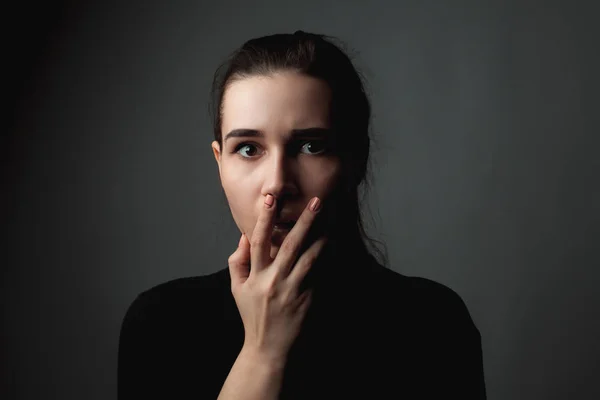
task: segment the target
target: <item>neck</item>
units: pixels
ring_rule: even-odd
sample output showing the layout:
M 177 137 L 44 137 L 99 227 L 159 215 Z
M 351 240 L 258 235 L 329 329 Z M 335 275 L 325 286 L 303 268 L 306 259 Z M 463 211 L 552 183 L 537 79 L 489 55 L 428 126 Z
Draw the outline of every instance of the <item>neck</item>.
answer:
M 328 241 L 321 253 L 311 268 L 304 282 L 304 287 L 321 288 L 331 288 L 337 286 L 336 284 L 343 280 L 351 279 L 359 275 L 372 262 L 372 258 L 370 254 L 367 250 L 359 235 L 352 236 L 330 236 Z

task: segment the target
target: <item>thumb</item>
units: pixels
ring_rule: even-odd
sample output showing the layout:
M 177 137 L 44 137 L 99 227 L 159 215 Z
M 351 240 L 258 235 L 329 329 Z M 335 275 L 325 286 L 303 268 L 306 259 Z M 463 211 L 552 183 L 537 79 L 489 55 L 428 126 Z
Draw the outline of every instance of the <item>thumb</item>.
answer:
M 250 247 L 249 242 L 245 234 L 242 234 L 236 251 L 229 257 L 229 269 L 233 285 L 245 282 L 249 276 L 250 272 Z

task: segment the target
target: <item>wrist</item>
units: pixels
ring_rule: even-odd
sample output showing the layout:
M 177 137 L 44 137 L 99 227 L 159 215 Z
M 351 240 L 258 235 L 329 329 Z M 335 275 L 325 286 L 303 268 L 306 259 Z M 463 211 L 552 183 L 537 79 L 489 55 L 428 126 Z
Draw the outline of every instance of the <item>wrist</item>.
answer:
M 263 367 L 272 371 L 284 370 L 287 360 L 287 355 L 285 354 L 269 352 L 245 344 L 242 348 L 240 355 L 245 359 L 247 359 L 250 364 L 256 367 Z

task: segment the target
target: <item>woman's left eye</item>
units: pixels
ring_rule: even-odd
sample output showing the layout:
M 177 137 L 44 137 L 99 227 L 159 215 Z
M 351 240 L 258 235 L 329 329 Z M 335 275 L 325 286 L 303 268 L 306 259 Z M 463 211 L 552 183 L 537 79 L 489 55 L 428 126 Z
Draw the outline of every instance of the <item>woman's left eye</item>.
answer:
M 301 148 L 303 150 L 308 150 L 308 154 L 314 155 L 319 154 L 320 154 L 326 151 L 326 147 L 324 142 L 314 141 L 310 141 L 304 143 Z

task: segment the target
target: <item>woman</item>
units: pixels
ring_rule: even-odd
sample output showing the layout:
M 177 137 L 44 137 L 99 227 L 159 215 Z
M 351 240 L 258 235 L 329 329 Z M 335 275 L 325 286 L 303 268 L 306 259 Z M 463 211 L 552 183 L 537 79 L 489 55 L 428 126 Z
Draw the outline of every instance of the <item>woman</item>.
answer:
M 213 274 L 167 282 L 141 293 L 129 308 L 122 325 L 119 348 L 118 389 L 119 399 L 313 399 L 318 398 L 485 399 L 480 336 L 461 298 L 446 286 L 421 278 L 407 277 L 382 266 L 367 250 L 359 205 L 359 187 L 366 179 L 369 150 L 370 106 L 359 75 L 345 53 L 325 36 L 300 32 L 256 38 L 245 43 L 217 72 L 214 83 L 214 141 L 212 147 L 227 200 L 241 237 L 237 248 L 229 258 L 227 267 Z

